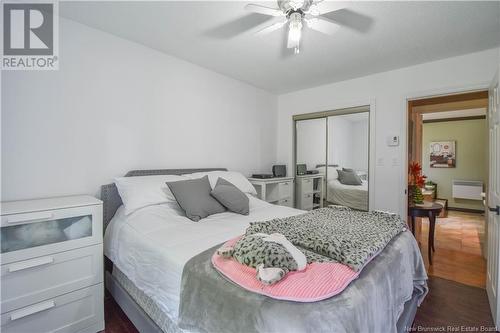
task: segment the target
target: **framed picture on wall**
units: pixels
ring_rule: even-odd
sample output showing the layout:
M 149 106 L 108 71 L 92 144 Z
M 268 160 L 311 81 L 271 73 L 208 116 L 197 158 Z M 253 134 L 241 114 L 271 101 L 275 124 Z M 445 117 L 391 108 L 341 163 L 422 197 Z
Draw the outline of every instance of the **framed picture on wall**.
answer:
M 430 142 L 430 167 L 435 168 L 456 168 L 456 158 L 455 141 L 440 141 L 438 142 Z

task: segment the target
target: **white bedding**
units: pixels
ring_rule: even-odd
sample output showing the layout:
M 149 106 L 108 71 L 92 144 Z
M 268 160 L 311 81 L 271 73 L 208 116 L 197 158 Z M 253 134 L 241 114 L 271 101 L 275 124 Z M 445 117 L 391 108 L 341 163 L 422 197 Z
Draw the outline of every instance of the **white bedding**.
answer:
M 104 240 L 104 253 L 138 288 L 155 301 L 172 320 L 177 321 L 182 273 L 185 264 L 190 258 L 207 249 L 243 233 L 250 222 L 266 220 L 300 214 L 302 211 L 288 207 L 273 205 L 250 196 L 250 214 L 246 216 L 228 212 L 212 215 L 195 223 L 183 216 L 176 205 L 171 203 L 151 206 L 142 208 L 128 216 L 124 215 L 124 207 L 121 206 L 107 227 Z
M 345 185 L 341 183 L 338 179 L 330 179 L 327 183 L 327 201 L 331 203 L 346 206 L 354 209 L 363 210 L 368 210 L 368 182 L 363 180 L 361 185 Z

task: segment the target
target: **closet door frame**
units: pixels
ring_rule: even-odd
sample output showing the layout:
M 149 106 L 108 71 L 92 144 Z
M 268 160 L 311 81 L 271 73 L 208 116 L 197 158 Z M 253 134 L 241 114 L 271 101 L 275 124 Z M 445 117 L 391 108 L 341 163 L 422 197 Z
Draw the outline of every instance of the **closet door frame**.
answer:
M 374 165 L 375 157 L 375 100 L 370 100 L 370 103 L 360 103 L 356 106 L 348 107 L 350 106 L 335 108 L 330 110 L 293 115 L 292 118 L 293 133 L 292 162 L 292 166 L 293 176 L 296 177 L 297 153 L 297 122 L 307 120 L 325 118 L 326 143 L 325 160 L 325 164 L 329 165 L 328 154 L 329 147 L 328 142 L 328 117 L 367 112 L 369 116 L 368 133 L 368 207 L 369 211 L 374 210 L 374 203 L 375 163 Z M 328 168 L 325 168 L 325 183 L 328 176 Z

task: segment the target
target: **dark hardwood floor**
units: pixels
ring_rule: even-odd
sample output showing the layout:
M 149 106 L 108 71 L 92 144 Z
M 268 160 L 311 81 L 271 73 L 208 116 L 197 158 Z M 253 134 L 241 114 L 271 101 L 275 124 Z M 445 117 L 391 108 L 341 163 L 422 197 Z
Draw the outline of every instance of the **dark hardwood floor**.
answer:
M 418 310 L 414 323 L 413 330 L 417 332 L 431 331 L 425 328 L 444 328 L 444 332 L 466 332 L 464 331 L 495 332 L 493 322 L 485 289 L 466 285 L 456 282 L 436 277 L 430 277 L 428 281 L 429 288 L 429 292 L 424 301 Z M 466 328 L 472 328 L 467 331 Z
M 106 291 L 104 300 L 105 316 L 105 333 L 137 333 L 138 331 L 132 323 L 114 300 L 110 294 Z
M 428 282 L 430 290 L 426 298 L 418 310 L 413 327 L 413 331 L 418 332 L 428 332 L 432 331 L 449 332 L 462 332 L 469 331 L 490 332 L 494 331 L 493 324 L 485 289 L 469 286 L 459 283 L 431 276 Z M 106 294 L 105 301 L 105 312 L 106 326 L 105 333 L 136 333 L 137 331 L 133 325 L 108 293 Z

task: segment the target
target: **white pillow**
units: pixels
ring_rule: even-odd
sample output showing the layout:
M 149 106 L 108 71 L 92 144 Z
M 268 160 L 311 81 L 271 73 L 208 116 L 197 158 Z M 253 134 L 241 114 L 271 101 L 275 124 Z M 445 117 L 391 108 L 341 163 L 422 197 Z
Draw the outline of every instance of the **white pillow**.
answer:
M 201 178 L 206 175 L 208 176 L 211 187 L 214 188 L 217 182 L 217 179 L 220 177 L 226 180 L 234 185 L 244 193 L 248 193 L 254 195 L 258 195 L 254 187 L 248 180 L 245 176 L 238 172 L 228 171 L 211 171 L 209 172 L 200 172 L 189 174 L 182 175 L 194 179 Z
M 125 214 L 128 215 L 139 209 L 147 206 L 160 204 L 170 202 L 176 202 L 175 198 L 166 184 L 166 182 L 180 181 L 188 179 L 187 177 L 175 175 L 154 175 L 150 176 L 126 177 L 115 178 L 115 183 L 121 198 L 125 207 Z
M 338 176 L 337 167 L 330 167 L 329 165 L 328 170 L 328 180 L 337 179 L 338 179 Z M 324 175 L 326 173 L 325 168 L 326 167 L 319 167 L 315 169 L 320 172 L 320 173 Z

